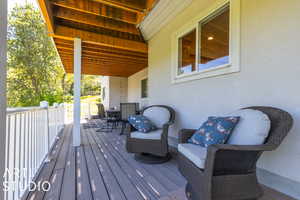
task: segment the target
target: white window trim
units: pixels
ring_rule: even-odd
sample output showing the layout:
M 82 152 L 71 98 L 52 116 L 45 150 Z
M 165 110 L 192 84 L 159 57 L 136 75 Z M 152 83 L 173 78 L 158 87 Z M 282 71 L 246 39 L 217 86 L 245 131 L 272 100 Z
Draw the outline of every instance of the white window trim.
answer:
M 240 71 L 240 0 L 219 0 L 207 9 L 202 12 L 193 19 L 188 23 L 183 26 L 172 35 L 172 56 L 171 73 L 172 83 L 178 83 L 200 79 L 223 75 L 238 72 Z M 219 66 L 212 68 L 199 71 L 195 71 L 190 73 L 178 75 L 179 43 L 178 45 L 179 38 L 180 38 L 194 29 L 196 29 L 196 56 L 196 66 L 198 66 L 199 46 L 199 39 L 198 41 L 199 33 L 199 23 L 210 15 L 217 11 L 223 7 L 228 4 L 230 4 L 230 24 L 229 47 L 229 64 Z

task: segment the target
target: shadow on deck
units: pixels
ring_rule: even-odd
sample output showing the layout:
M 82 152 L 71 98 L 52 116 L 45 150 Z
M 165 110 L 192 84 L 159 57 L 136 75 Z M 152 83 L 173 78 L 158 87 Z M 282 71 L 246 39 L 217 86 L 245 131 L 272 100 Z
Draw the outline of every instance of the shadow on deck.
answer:
M 66 126 L 58 141 L 54 146 L 51 155 L 52 159 L 51 162 L 45 164 L 41 170 L 37 181 L 44 180 L 50 181 L 51 187 L 48 192 L 38 191 L 31 192 L 24 195 L 23 200 L 59 200 L 57 199 L 66 200 L 134 200 L 185 200 L 184 189 L 186 182 L 177 169 L 176 162 L 176 156 L 168 163 L 156 165 L 150 165 L 142 164 L 134 160 L 133 156 L 125 151 L 125 136 L 119 136 L 119 131 L 108 133 L 97 133 L 96 121 L 95 120 L 86 125 L 82 126 L 82 145 L 77 148 L 73 148 L 71 143 L 72 139 L 71 135 L 72 129 L 72 125 Z M 261 200 L 294 200 L 269 188 L 265 188 L 265 195 Z

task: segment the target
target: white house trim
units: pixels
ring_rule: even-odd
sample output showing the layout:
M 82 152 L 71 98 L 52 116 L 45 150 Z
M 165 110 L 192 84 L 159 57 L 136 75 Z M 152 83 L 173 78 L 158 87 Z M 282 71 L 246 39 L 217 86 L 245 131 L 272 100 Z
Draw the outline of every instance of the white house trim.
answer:
M 7 52 L 7 0 L 1 0 L 0 3 L 0 57 L 0 109 L 0 160 L 1 158 L 0 167 L 0 182 L 4 184 L 4 180 L 3 176 L 5 171 L 5 163 L 6 137 L 6 74 Z M 4 199 L 4 193 L 1 187 L 0 192 L 0 199 Z
M 236 72 L 240 72 L 240 0 L 219 0 L 212 5 L 212 6 L 200 13 L 196 17 L 192 19 L 175 32 L 173 33 L 171 43 L 173 49 L 171 57 L 172 61 L 171 68 L 171 83 L 179 83 L 199 79 L 217 76 Z M 213 68 L 199 71 L 195 71 L 187 74 L 178 75 L 178 48 L 179 50 L 178 40 L 184 35 L 196 28 L 197 35 L 196 54 L 196 66 L 199 64 L 197 63 L 199 54 L 198 55 L 199 44 L 198 40 L 199 32 L 199 23 L 213 13 L 225 6 L 226 4 L 230 4 L 230 35 L 229 64 L 227 64 Z
M 81 86 L 81 53 L 82 49 L 81 44 L 81 39 L 77 38 L 75 38 L 74 41 L 74 116 L 73 135 L 73 146 L 78 147 L 76 146 L 80 146 L 81 142 L 80 135 L 80 103 L 81 89 L 80 84 Z
M 192 0 L 160 0 L 154 8 L 149 14 L 141 23 L 139 27 L 145 39 L 148 40 L 152 38 L 157 32 L 171 20 L 192 2 Z

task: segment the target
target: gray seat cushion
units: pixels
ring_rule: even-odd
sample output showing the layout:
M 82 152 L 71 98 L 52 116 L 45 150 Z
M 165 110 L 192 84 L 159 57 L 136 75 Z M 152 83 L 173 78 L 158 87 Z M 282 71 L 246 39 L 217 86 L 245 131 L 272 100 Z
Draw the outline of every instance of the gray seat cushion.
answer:
M 207 154 L 207 148 L 202 147 L 199 145 L 192 144 L 186 143 L 182 144 L 179 144 L 178 147 L 178 151 L 182 154 L 188 159 L 192 162 L 198 167 L 202 169 L 204 169 L 205 165 L 206 158 Z
M 157 129 L 157 130 L 146 133 L 141 132 L 137 131 L 131 133 L 130 136 L 131 138 L 140 139 L 158 140 L 162 139 L 161 138 L 161 137 L 163 130 L 161 129 Z

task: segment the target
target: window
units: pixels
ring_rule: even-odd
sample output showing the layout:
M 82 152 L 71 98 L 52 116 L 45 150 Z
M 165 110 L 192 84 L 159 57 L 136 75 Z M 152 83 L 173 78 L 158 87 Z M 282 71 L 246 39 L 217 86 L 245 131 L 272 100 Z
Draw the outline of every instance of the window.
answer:
M 142 79 L 141 82 L 141 98 L 147 98 L 148 96 L 148 79 L 146 78 L 144 79 Z
M 220 66 L 227 64 L 229 64 L 229 16 L 230 18 L 229 12 L 229 8 L 227 5 L 225 8 L 220 10 L 199 23 L 200 37 L 200 53 L 198 65 L 198 69 L 199 71 Z
M 104 101 L 106 97 L 106 88 L 104 86 L 102 89 L 102 100 Z
M 192 72 L 196 70 L 196 29 L 194 29 L 194 30 L 180 38 L 179 39 L 179 53 L 178 51 L 179 56 L 178 65 L 178 74 L 186 74 Z
M 172 53 L 172 79 L 173 83 L 181 82 L 210 77 L 239 71 L 239 60 L 240 38 L 240 1 L 232 1 L 228 0 L 222 4 L 216 3 L 216 4 L 199 14 L 199 16 L 187 23 L 173 34 L 172 45 L 173 52 Z

